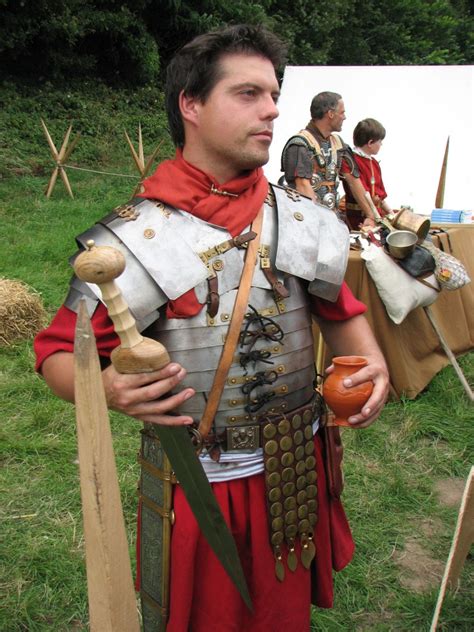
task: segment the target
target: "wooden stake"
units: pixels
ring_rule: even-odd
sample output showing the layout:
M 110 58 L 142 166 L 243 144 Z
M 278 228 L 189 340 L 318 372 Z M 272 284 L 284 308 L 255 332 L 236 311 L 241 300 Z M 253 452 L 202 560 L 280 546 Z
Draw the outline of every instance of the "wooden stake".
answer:
M 127 132 L 124 132 L 131 154 L 140 175 L 140 180 L 135 189 L 133 195 L 136 195 L 140 190 L 142 180 L 147 176 L 163 142 L 161 141 L 149 158 L 145 162 L 141 124 L 139 124 L 138 131 L 138 152 L 135 148 Z
M 460 508 L 456 527 L 450 551 L 442 580 L 433 618 L 429 632 L 436 632 L 441 609 L 447 589 L 456 590 L 459 579 L 465 560 L 474 541 L 474 467 L 472 467 L 466 483 Z
M 58 174 L 60 175 L 66 189 L 71 198 L 74 198 L 72 191 L 65 169 L 65 164 L 64 164 L 71 154 L 79 139 L 80 135 L 78 133 L 68 148 L 68 145 L 70 136 L 72 129 L 72 125 L 69 126 L 62 143 L 59 153 L 54 143 L 43 119 L 40 119 L 42 127 L 56 165 L 51 175 L 46 191 L 46 198 L 50 197 L 56 183 Z
M 75 395 L 81 490 L 86 558 L 90 624 L 90 632 L 139 632 L 140 628 L 131 570 L 128 544 L 123 515 L 108 413 L 95 339 L 87 312 L 84 299 L 80 304 L 76 327 L 74 351 L 75 381 Z
M 474 401 L 474 394 L 467 381 L 453 353 L 449 347 L 442 333 L 430 307 L 427 306 L 423 308 L 439 340 L 455 371 L 458 376 L 465 391 L 471 401 Z
M 443 160 L 437 192 L 435 200 L 435 208 L 444 208 L 444 198 L 447 168 L 449 149 L 449 136 L 448 136 Z

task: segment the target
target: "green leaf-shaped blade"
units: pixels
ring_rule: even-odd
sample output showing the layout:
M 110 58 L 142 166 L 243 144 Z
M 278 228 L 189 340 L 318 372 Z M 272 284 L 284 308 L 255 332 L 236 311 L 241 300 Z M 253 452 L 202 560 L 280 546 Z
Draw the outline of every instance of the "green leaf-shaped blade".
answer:
M 154 425 L 154 429 L 172 466 L 180 485 L 193 512 L 204 536 L 216 555 L 239 592 L 248 608 L 252 610 L 252 603 L 234 539 L 228 528 L 203 468 L 197 456 L 189 434 L 186 428 L 181 426 L 162 426 Z

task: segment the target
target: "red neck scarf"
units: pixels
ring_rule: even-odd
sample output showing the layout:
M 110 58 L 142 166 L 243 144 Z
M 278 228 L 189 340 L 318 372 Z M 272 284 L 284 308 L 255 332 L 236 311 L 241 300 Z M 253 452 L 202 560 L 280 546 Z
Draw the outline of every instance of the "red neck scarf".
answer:
M 188 212 L 205 221 L 225 228 L 233 236 L 237 235 L 254 220 L 266 197 L 268 190 L 268 183 L 261 168 L 254 169 L 246 174 L 219 185 L 214 178 L 186 161 L 182 156 L 182 151 L 178 149 L 174 160 L 168 160 L 160 164 L 154 174 L 143 182 L 144 190 L 139 197 L 158 199 L 165 203 Z M 232 195 L 223 195 L 224 192 Z
M 168 160 L 160 164 L 154 174 L 143 182 L 144 189 L 138 196 L 150 199 L 158 199 L 167 204 L 188 212 L 202 220 L 223 227 L 233 236 L 237 235 L 254 220 L 266 197 L 268 190 L 268 183 L 260 167 L 220 185 L 209 175 L 184 160 L 182 151 L 178 149 L 174 160 Z M 190 290 L 174 301 L 169 301 L 167 307 L 167 318 L 186 318 L 198 313 L 204 306 L 197 301 L 194 290 Z M 223 195 L 224 191 L 233 195 Z

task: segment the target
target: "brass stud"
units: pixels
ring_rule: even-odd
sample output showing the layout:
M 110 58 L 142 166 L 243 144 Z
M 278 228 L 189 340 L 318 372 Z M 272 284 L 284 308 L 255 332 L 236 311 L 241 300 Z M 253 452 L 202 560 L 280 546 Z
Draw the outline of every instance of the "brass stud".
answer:
M 212 266 L 215 271 L 220 271 L 222 270 L 224 266 L 224 262 L 220 259 L 216 259 L 216 260 L 212 262 Z
M 294 494 L 295 490 L 295 484 L 292 482 L 288 482 L 283 485 L 282 489 L 284 496 L 290 496 Z
M 294 457 L 293 453 L 289 452 L 286 453 L 281 456 L 281 462 L 284 467 L 287 467 L 291 465 L 294 461 Z
M 311 410 L 306 410 L 303 414 L 303 422 L 306 424 L 310 423 L 312 421 L 313 415 Z
M 301 490 L 305 488 L 307 483 L 306 482 L 306 477 L 304 476 L 299 476 L 296 481 L 296 486 L 298 490 Z
M 308 519 L 304 519 L 300 521 L 298 525 L 298 529 L 300 533 L 306 533 L 308 530 L 310 526 L 310 523 Z
M 297 535 L 298 529 L 297 525 L 295 524 L 289 524 L 285 529 L 285 534 L 286 538 L 290 539 L 295 537 Z
M 303 221 L 304 219 L 304 218 L 303 214 L 299 212 L 295 212 L 294 214 L 294 218 L 298 221 Z
M 293 442 L 290 436 L 284 436 L 280 441 L 280 446 L 281 450 L 286 452 L 286 451 L 290 450 L 293 444 Z
M 283 505 L 285 510 L 288 511 L 296 508 L 296 501 L 294 497 L 292 496 L 289 497 L 284 500 L 284 501 Z
M 268 475 L 267 479 L 269 486 L 273 487 L 277 486 L 280 482 L 281 478 L 279 473 L 275 471 Z
M 296 511 L 292 510 L 291 510 L 286 513 L 284 517 L 285 523 L 289 525 L 291 524 L 295 524 L 297 520 L 297 516 Z
M 288 420 L 284 419 L 279 422 L 278 426 L 278 430 L 280 434 L 286 434 L 289 432 L 290 428 L 290 424 Z
M 312 439 L 313 435 L 313 429 L 311 425 L 309 425 L 305 427 L 304 432 L 304 437 L 308 440 Z
M 295 450 L 295 458 L 299 461 L 303 459 L 305 455 L 304 448 L 304 447 L 300 445 Z
M 281 531 L 277 531 L 271 535 L 271 542 L 273 546 L 277 546 L 281 544 L 283 542 L 284 536 L 283 532 Z
M 298 461 L 295 467 L 295 470 L 298 475 L 301 475 L 305 473 L 306 469 L 305 462 L 303 461 Z
M 230 318 L 230 314 L 226 313 L 222 313 L 221 316 L 221 320 L 224 322 L 228 321 Z
M 146 228 L 148 229 L 145 229 L 143 234 L 146 239 L 151 239 L 155 237 L 155 233 L 156 234 L 154 230 L 150 228 Z
M 305 452 L 308 456 L 313 454 L 314 452 L 314 444 L 311 440 L 311 442 L 306 443 L 305 448 Z
M 276 532 L 282 529 L 284 525 L 284 522 L 282 517 L 275 517 L 272 521 L 271 525 L 272 527 L 272 531 Z
M 305 490 L 302 490 L 297 493 L 297 497 L 296 498 L 299 505 L 306 503 L 307 499 L 307 494 Z M 311 501 L 314 502 L 316 501 Z M 309 506 L 309 501 L 308 504 Z
M 310 470 L 312 471 L 307 472 L 306 477 L 307 482 L 312 484 L 316 482 L 317 476 L 316 472 L 314 470 Z
M 292 419 L 291 423 L 294 430 L 298 430 L 298 428 L 300 428 L 302 420 L 300 415 L 298 414 L 296 414 Z
M 294 480 L 295 476 L 295 472 L 294 469 L 290 468 L 284 468 L 282 472 L 281 477 L 283 481 L 288 482 Z
M 306 467 L 309 471 L 310 470 L 314 469 L 316 464 L 316 460 L 314 456 L 308 456 L 305 461 Z
M 266 465 L 267 471 L 272 472 L 276 471 L 277 470 L 279 466 L 279 462 L 277 458 L 272 456 L 267 460 Z
M 283 510 L 282 505 L 280 502 L 275 502 L 270 505 L 270 513 L 273 517 L 277 517 L 281 515 Z
M 317 515 L 313 513 L 311 513 L 308 515 L 308 519 L 311 525 L 311 526 L 315 526 L 315 525 L 317 522 Z
M 317 489 L 316 485 L 308 485 L 306 489 L 307 495 L 309 500 L 310 499 L 315 498 L 317 495 Z
M 298 518 L 303 519 L 307 517 L 308 513 L 308 508 L 306 505 L 302 505 L 297 509 Z
M 317 506 L 317 501 L 314 499 L 309 499 L 307 502 L 308 510 L 311 512 L 316 512 Z
M 275 426 L 273 424 L 269 423 L 264 426 L 263 430 L 263 434 L 266 439 L 272 439 L 275 435 L 277 431 Z
M 304 436 L 303 437 L 303 432 L 300 430 L 296 430 L 296 431 L 293 436 L 294 443 L 299 446 L 300 445 L 302 444 Z
M 270 502 L 274 502 L 279 500 L 281 496 L 281 491 L 279 487 L 274 487 L 269 491 L 268 495 Z
M 271 455 L 276 454 L 278 449 L 278 443 L 272 439 L 271 441 L 267 441 L 265 445 L 265 453 Z

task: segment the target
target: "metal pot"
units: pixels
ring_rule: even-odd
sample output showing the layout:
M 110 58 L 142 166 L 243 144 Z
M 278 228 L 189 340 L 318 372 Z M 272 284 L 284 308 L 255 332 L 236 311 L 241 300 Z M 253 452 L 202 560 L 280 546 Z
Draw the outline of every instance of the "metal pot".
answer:
M 411 231 L 405 230 L 396 230 L 387 235 L 386 241 L 390 254 L 397 259 L 403 259 L 412 253 L 418 240 L 417 234 Z
M 430 219 L 425 216 L 419 215 L 414 213 L 408 209 L 404 209 L 402 208 L 396 215 L 392 222 L 393 227 L 399 230 L 411 231 L 416 233 L 419 242 L 423 241 L 426 237 L 430 228 Z

